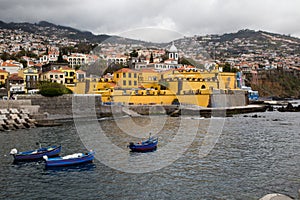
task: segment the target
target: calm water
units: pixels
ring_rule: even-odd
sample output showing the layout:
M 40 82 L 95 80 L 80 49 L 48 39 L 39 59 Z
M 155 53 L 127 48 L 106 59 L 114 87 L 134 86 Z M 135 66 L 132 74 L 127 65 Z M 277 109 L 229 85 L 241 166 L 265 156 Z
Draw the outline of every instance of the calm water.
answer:
M 36 162 L 13 164 L 12 159 L 9 155 L 10 150 L 15 147 L 19 150 L 28 150 L 36 147 L 36 142 L 40 142 L 44 145 L 60 144 L 63 146 L 62 155 L 86 150 L 77 133 L 73 122 L 65 122 L 63 126 L 47 128 L 38 128 L 27 130 L 20 130 L 8 132 L 0 132 L 0 181 L 1 185 L 0 194 L 0 199 L 257 199 L 268 193 L 279 192 L 296 198 L 300 184 L 300 139 L 299 132 L 300 124 L 299 119 L 300 113 L 289 113 L 268 112 L 264 113 L 257 113 L 257 118 L 252 117 L 255 113 L 245 115 L 239 115 L 226 119 L 222 133 L 212 151 L 204 158 L 199 158 L 199 149 L 209 123 L 209 119 L 185 118 L 200 123 L 199 127 L 189 127 L 197 131 L 197 136 L 184 155 L 171 164 L 159 170 L 147 173 L 127 173 L 113 169 L 103 164 L 97 158 L 93 163 L 80 166 L 46 170 L 43 162 Z M 125 150 L 128 142 L 135 138 L 123 133 L 116 123 L 128 126 L 130 118 L 122 118 L 115 120 L 105 120 L 98 122 L 114 144 Z M 161 137 L 157 152 L 147 153 L 147 156 L 154 156 L 170 142 L 178 129 L 180 122 L 180 118 L 167 118 L 166 124 L 152 127 L 151 131 Z M 144 125 L 144 131 L 148 133 L 150 120 L 147 116 L 134 119 L 135 123 Z M 132 159 L 146 154 L 136 154 L 127 152 Z M 187 128 L 186 135 L 191 131 Z M 102 152 L 96 152 L 99 156 Z M 162 118 L 157 116 L 158 121 Z

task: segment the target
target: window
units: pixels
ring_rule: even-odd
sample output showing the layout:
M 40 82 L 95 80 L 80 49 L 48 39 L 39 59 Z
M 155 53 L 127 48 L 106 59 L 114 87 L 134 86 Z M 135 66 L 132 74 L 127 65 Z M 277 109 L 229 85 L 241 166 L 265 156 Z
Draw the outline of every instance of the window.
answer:
M 70 76 L 74 76 L 74 72 L 70 72 Z
M 131 78 L 131 73 L 129 73 L 128 76 L 128 78 Z
M 126 73 L 123 73 L 123 78 L 126 78 Z
M 116 78 L 119 78 L 119 74 L 116 74 Z
M 126 80 L 123 80 L 123 86 L 126 86 Z
M 64 72 L 66 77 L 67 75 L 68 77 L 68 72 Z
M 55 79 L 58 79 L 58 75 L 55 75 Z
M 134 81 L 134 86 L 138 85 L 137 84 L 137 81 Z
M 137 78 L 137 74 L 135 72 L 134 74 L 134 78 Z
M 63 78 L 63 75 L 60 75 L 60 78 Z
M 0 79 L 4 79 L 4 75 L 2 75 L 1 74 Z
M 53 75 L 50 75 L 50 78 L 53 78 Z
M 130 87 L 132 83 L 131 84 L 131 80 L 130 81 L 129 79 L 128 84 Z

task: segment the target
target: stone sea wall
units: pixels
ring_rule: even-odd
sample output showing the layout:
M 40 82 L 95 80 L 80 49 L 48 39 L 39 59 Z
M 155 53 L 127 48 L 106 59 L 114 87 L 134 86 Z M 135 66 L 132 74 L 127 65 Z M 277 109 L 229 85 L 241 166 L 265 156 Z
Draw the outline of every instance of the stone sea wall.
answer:
M 249 101 L 247 96 L 244 91 L 235 90 L 237 91 L 230 90 L 225 94 L 224 92 L 223 94 L 221 90 L 217 90 L 219 91 L 214 91 L 214 95 L 213 93 L 210 97 L 210 103 L 209 107 L 217 108 L 220 107 L 228 107 L 245 106 L 249 104 Z
M 31 101 L 31 105 L 35 106 L 39 106 L 39 113 L 47 116 L 51 116 L 66 117 L 71 117 L 69 118 L 78 117 L 88 117 L 92 116 L 96 114 L 98 118 L 99 117 L 113 116 L 113 114 L 118 115 L 123 113 L 121 107 L 104 106 L 102 105 L 101 96 L 93 95 L 66 95 L 55 97 L 46 97 L 39 95 L 19 95 L 17 100 L 27 100 Z

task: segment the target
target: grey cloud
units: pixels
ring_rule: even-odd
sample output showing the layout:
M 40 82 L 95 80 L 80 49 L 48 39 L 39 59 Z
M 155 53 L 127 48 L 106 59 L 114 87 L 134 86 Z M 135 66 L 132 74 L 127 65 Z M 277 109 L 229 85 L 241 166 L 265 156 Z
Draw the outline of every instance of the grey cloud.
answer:
M 37 22 L 41 20 L 46 20 L 58 24 L 70 26 L 83 30 L 89 30 L 95 33 L 101 33 L 116 34 L 142 28 L 150 27 L 168 29 L 187 35 L 232 32 L 245 28 L 265 30 L 274 32 L 290 34 L 300 36 L 300 29 L 297 22 L 300 22 L 300 15 L 297 9 L 300 7 L 300 1 L 296 0 L 281 0 L 277 1 L 271 0 L 187 0 L 150 0 L 87 0 L 83 1 L 77 0 L 67 0 L 63 1 L 55 0 L 48 1 L 34 0 L 28 0 L 24 1 L 16 0 L 1 0 L 0 19 L 7 22 L 13 21 L 18 22 L 22 21 Z

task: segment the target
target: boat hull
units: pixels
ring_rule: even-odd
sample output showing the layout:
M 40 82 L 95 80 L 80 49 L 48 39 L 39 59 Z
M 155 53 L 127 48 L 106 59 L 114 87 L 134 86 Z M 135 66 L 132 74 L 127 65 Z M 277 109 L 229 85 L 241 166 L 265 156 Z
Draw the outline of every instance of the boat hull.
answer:
M 93 162 L 94 157 L 94 153 L 87 153 L 89 154 L 82 156 L 84 157 L 72 158 L 68 159 L 64 159 L 61 157 L 50 158 L 46 160 L 46 167 L 56 167 L 71 166 L 86 163 Z
M 129 143 L 131 144 L 127 147 L 130 148 L 132 152 L 144 152 L 155 151 L 157 148 L 158 140 L 156 139 L 152 139 L 154 140 L 150 140 L 150 143 L 148 139 L 147 141 L 140 143 L 142 144 L 136 143 L 137 144 Z
M 47 148 L 42 148 L 46 150 L 43 151 L 42 149 L 37 150 L 36 154 L 34 151 L 21 152 L 17 154 L 13 154 L 14 160 L 15 161 L 32 161 L 42 159 L 45 155 L 49 157 L 54 157 L 59 155 L 61 151 L 61 146 L 55 147 L 57 146 L 53 146 L 51 149 Z

